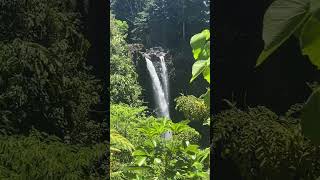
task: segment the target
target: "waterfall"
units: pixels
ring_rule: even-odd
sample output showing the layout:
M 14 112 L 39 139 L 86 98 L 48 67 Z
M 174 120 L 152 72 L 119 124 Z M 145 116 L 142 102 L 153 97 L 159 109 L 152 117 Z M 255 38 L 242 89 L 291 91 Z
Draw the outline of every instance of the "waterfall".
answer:
M 159 108 L 160 112 L 157 116 L 169 118 L 170 120 L 169 107 L 169 89 L 167 70 L 163 56 L 160 56 L 161 66 L 161 78 L 162 84 L 161 84 L 156 70 L 155 67 L 152 62 L 148 57 L 145 57 L 147 68 L 151 77 L 153 90 L 157 108 L 158 110 Z M 168 131 L 161 135 L 165 139 L 171 139 L 172 137 L 172 132 Z
M 154 92 L 154 96 L 156 103 L 157 109 L 161 110 L 160 111 L 158 115 L 164 117 L 170 118 L 169 111 L 169 109 L 167 99 L 165 93 L 163 89 L 160 81 L 155 68 L 151 60 L 146 57 L 145 56 L 147 68 L 151 77 L 153 90 Z
M 167 68 L 164 60 L 164 56 L 160 56 L 160 59 L 162 71 L 161 70 L 162 81 L 164 86 L 164 90 L 166 98 L 166 100 L 169 107 L 169 88 L 168 77 Z

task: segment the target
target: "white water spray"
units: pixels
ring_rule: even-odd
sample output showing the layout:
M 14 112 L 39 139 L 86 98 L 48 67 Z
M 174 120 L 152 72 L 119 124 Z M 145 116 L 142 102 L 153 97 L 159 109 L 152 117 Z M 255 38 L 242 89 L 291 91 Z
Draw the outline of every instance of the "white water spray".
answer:
M 164 90 L 166 98 L 166 100 L 168 104 L 169 107 L 169 86 L 168 77 L 167 68 L 164 60 L 164 56 L 160 56 L 159 59 L 160 57 L 161 67 L 162 71 L 161 72 L 162 82 L 164 86 Z
M 160 116 L 168 118 L 170 118 L 169 111 L 168 102 L 160 81 L 155 68 L 151 60 L 146 57 L 145 56 L 147 68 L 150 74 L 152 81 L 152 85 L 154 93 L 154 97 L 156 101 L 156 105 L 159 110 L 160 110 L 159 115 Z

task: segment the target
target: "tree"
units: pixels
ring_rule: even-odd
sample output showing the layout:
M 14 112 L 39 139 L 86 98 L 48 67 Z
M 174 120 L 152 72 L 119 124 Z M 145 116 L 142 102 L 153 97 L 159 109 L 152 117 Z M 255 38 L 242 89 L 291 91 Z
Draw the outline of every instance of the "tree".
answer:
M 133 63 L 128 54 L 128 48 L 127 44 L 125 40 L 126 34 L 128 27 L 127 23 L 119 20 L 116 20 L 111 13 L 110 26 L 110 52 L 111 56 L 110 61 L 110 98 L 112 103 L 124 103 L 132 105 L 140 105 L 141 103 L 140 97 L 141 93 L 141 88 L 137 80 L 138 76 L 135 70 Z
M 26 133 L 33 127 L 39 130 L 65 138 L 73 142 L 81 142 L 96 141 L 99 135 L 93 135 L 101 128 L 100 124 L 103 119 L 96 119 L 88 113 L 94 109 L 91 107 L 99 102 L 99 95 L 101 88 L 98 81 L 91 75 L 90 68 L 85 63 L 85 58 L 89 44 L 80 31 L 79 21 L 77 16 L 67 2 L 46 0 L 32 0 L 30 1 L 17 1 L 4 3 L 0 17 L 4 18 L 0 23 L 1 30 L 0 40 L 0 77 L 1 81 L 0 98 L 0 123 L 8 125 L 3 128 L 6 133 Z M 8 21 L 9 17 L 15 21 Z

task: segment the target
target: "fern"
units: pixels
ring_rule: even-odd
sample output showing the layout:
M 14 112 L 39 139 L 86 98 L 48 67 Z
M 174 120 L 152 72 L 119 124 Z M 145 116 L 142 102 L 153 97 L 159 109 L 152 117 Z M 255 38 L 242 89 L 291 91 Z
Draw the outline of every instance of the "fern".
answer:
M 134 149 L 134 147 L 130 142 L 130 141 L 117 132 L 115 129 L 111 129 L 110 132 L 110 141 L 111 149 L 109 149 L 113 152 L 121 152 L 121 150 L 130 151 L 131 153 Z

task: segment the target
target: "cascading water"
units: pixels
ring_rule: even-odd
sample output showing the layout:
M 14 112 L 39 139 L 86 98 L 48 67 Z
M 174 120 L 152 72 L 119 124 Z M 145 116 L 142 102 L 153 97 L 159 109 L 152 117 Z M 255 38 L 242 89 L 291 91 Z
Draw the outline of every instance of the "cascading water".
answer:
M 162 80 L 164 87 L 165 92 L 166 100 L 168 104 L 169 107 L 169 88 L 168 77 L 167 68 L 164 60 L 164 56 L 160 56 L 159 59 L 160 57 L 161 67 L 162 71 L 161 72 Z
M 165 117 L 170 118 L 169 111 L 168 103 L 167 102 L 164 91 L 161 84 L 155 68 L 151 60 L 146 57 L 145 56 L 147 68 L 151 77 L 152 81 L 152 85 L 154 93 L 154 99 L 155 97 L 157 107 L 160 111 L 158 115 L 160 116 L 164 116 Z
M 162 83 L 161 85 L 160 80 L 154 65 L 151 60 L 147 57 L 145 57 L 147 68 L 151 77 L 153 90 L 157 108 L 158 110 L 159 108 L 160 112 L 158 112 L 158 116 L 163 117 L 169 118 L 170 120 L 169 105 L 169 87 L 167 70 L 165 62 L 163 56 L 160 56 L 161 70 L 161 77 Z M 162 137 L 166 139 L 171 139 L 172 137 L 172 132 L 168 131 L 163 134 Z

